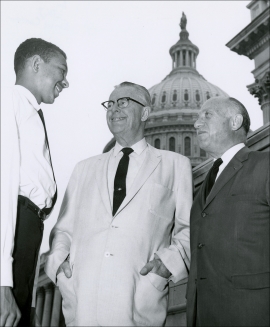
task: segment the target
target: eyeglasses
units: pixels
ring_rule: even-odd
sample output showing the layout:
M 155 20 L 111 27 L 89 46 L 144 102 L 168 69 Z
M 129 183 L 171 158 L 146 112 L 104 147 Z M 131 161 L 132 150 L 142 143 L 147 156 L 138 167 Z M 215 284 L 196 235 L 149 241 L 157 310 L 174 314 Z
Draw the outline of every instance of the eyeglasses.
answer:
M 129 104 L 129 102 L 130 100 L 135 102 L 145 107 L 145 105 L 141 103 L 136 100 L 129 97 L 122 97 L 124 98 L 119 98 L 117 101 L 117 105 L 119 109 L 123 109 L 127 107 Z M 105 109 L 107 112 L 107 110 L 111 110 L 115 102 L 115 101 L 110 100 L 112 101 L 106 101 L 102 103 L 101 103 Z

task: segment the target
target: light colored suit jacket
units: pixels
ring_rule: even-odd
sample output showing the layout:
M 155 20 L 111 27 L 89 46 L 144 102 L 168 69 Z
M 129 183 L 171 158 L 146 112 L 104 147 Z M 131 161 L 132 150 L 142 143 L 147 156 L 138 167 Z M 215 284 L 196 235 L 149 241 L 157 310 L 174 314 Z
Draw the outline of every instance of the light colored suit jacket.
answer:
M 156 252 L 172 274 L 172 280 L 176 282 L 187 277 L 190 258 L 189 231 L 189 219 L 192 200 L 192 173 L 189 159 L 173 152 L 158 150 L 148 144 L 148 152 L 135 180 L 116 214 L 112 217 L 112 203 L 110 203 L 107 178 L 107 169 L 110 156 L 113 151 L 90 158 L 77 164 L 71 177 L 62 205 L 58 221 L 51 233 L 52 244 L 45 268 L 47 274 L 55 283 L 57 269 L 70 252 L 70 263 L 72 270 L 72 277 L 68 280 L 62 271 L 57 277 L 57 282 L 63 297 L 63 311 L 67 326 L 143 326 L 162 326 L 166 320 L 168 292 L 168 280 L 150 272 L 147 276 L 141 276 L 139 272 L 146 263 L 154 258 Z

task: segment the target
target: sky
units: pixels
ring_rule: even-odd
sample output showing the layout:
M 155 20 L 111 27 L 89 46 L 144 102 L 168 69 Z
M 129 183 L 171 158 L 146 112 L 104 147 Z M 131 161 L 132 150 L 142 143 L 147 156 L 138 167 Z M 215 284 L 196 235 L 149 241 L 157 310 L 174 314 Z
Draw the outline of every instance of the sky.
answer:
M 58 45 L 67 55 L 69 88 L 64 90 L 52 105 L 40 104 L 45 117 L 54 169 L 58 188 L 58 199 L 52 214 L 45 223 L 44 237 L 41 247 L 41 253 L 49 249 L 49 234 L 57 219 L 64 194 L 69 178 L 76 163 L 88 157 L 102 153 L 104 146 L 112 137 L 106 123 L 106 113 L 100 103 L 107 100 L 114 87 L 124 81 L 130 81 L 149 88 L 163 80 L 171 72 L 171 59 L 168 49 L 179 40 L 180 20 L 183 10 L 187 17 L 187 28 L 190 40 L 201 49 L 197 59 L 197 70 L 205 79 L 239 100 L 246 106 L 251 118 L 251 129 L 255 130 L 263 125 L 262 112 L 257 100 L 249 94 L 246 86 L 255 82 L 251 72 L 254 68 L 254 61 L 233 52 L 225 45 L 251 22 L 250 11 L 245 7 L 250 1 L 233 1 L 1 1 L 1 84 L 12 85 L 16 82 L 13 66 L 14 53 L 21 42 L 32 37 L 38 37 Z

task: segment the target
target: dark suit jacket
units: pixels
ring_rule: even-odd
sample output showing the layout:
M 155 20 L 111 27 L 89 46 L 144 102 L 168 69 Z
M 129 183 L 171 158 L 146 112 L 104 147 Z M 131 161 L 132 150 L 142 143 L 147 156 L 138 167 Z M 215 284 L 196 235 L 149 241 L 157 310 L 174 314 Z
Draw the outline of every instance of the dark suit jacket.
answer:
M 203 183 L 194 201 L 191 213 L 191 265 L 187 293 L 187 312 L 188 326 L 269 326 L 269 201 L 269 152 L 253 152 L 245 147 L 238 152 L 232 159 L 220 175 L 206 201 L 203 198 L 206 183 Z

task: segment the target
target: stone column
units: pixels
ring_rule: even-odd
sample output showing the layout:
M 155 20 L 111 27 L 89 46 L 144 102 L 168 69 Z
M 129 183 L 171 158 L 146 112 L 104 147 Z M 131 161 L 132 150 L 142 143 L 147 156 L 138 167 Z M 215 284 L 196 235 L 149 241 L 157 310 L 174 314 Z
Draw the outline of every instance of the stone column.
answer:
M 188 50 L 186 50 L 186 66 L 189 67 L 190 65 L 190 51 Z
M 180 50 L 180 65 L 182 68 L 183 64 L 183 52 L 184 51 Z
M 177 50 L 174 54 L 174 66 L 176 69 L 177 65 Z
M 44 303 L 44 289 L 43 287 L 39 287 L 37 290 L 36 309 L 36 315 L 39 321 L 41 322 L 42 320 L 43 311 Z
M 54 326 L 58 327 L 59 325 L 61 311 L 62 299 L 59 289 L 55 284 L 54 287 L 54 291 L 53 304 L 51 317 L 51 321 L 50 326 Z
M 266 72 L 264 76 L 260 80 L 256 79 L 254 84 L 249 85 L 247 86 L 250 93 L 259 100 L 259 103 L 263 112 L 263 125 L 267 124 L 270 120 L 270 72 Z
M 194 54 L 192 50 L 191 55 L 191 67 L 194 68 Z
M 174 68 L 174 59 L 172 57 L 172 71 Z
M 270 123 L 270 101 L 268 98 L 268 101 L 264 101 L 261 106 L 261 108 L 263 112 L 263 123 L 264 125 L 268 123 L 269 121 Z
M 53 299 L 53 290 L 54 288 L 53 283 L 50 283 L 44 286 L 45 290 L 45 299 L 43 315 L 42 320 L 42 326 L 46 326 L 46 327 L 50 326 L 51 314 Z

